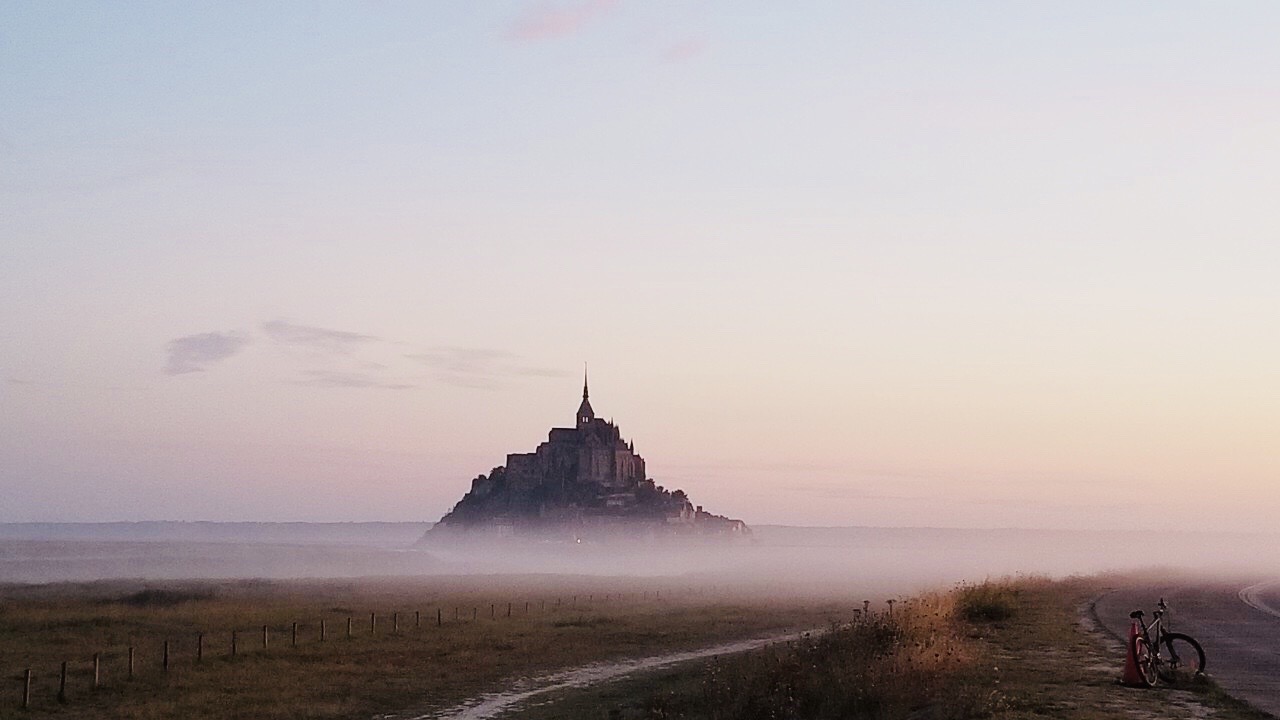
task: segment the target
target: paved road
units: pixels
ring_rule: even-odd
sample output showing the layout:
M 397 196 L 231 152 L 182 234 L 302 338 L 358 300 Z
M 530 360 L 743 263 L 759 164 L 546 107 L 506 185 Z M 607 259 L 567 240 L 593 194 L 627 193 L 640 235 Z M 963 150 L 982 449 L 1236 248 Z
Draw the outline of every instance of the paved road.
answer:
M 1130 611 L 1142 609 L 1149 615 L 1162 596 L 1171 607 L 1167 617 L 1173 630 L 1187 633 L 1199 640 L 1205 649 L 1207 672 L 1228 692 L 1273 715 L 1280 717 L 1280 579 L 1251 578 L 1232 581 L 1198 581 L 1186 580 L 1148 581 L 1115 589 L 1098 600 L 1096 608 L 1099 618 L 1107 629 L 1118 635 L 1127 636 Z

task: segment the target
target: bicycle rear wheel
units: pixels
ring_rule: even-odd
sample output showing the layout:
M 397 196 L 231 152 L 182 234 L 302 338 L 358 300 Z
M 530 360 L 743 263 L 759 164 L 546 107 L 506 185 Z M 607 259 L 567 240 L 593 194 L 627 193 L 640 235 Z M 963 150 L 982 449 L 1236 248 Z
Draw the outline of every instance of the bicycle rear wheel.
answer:
M 1133 638 L 1131 651 L 1145 686 L 1149 687 L 1155 684 L 1157 677 L 1154 658 L 1146 639 L 1139 635 Z
M 1184 684 L 1190 682 L 1199 675 L 1203 674 L 1205 667 L 1205 654 L 1198 641 L 1187 635 L 1179 633 L 1167 633 L 1162 636 L 1163 651 L 1156 666 L 1159 678 L 1167 684 Z

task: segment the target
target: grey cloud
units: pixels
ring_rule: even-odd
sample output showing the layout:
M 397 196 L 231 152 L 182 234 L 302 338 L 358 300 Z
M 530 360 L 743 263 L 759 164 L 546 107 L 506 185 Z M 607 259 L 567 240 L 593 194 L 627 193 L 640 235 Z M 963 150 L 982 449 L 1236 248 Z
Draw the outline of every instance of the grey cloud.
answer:
M 203 371 L 210 365 L 233 356 L 249 343 L 249 339 L 237 333 L 210 332 L 175 338 L 167 344 L 168 359 L 163 372 L 169 375 L 176 375 Z
M 422 352 L 405 355 L 410 359 L 425 365 L 435 371 L 439 380 L 455 386 L 479 389 L 488 389 L 499 387 L 501 378 L 520 377 L 563 377 L 568 374 L 558 370 L 525 364 L 521 356 L 507 351 L 483 348 L 443 346 L 428 349 Z
M 305 373 L 308 377 L 297 384 L 319 387 L 340 388 L 376 388 L 400 390 L 415 388 L 412 384 L 384 380 L 365 373 L 355 372 L 312 370 Z
M 262 323 L 261 329 L 272 340 L 285 344 L 299 346 L 336 353 L 348 353 L 353 347 L 367 343 L 381 341 L 378 337 L 351 332 L 294 324 L 279 319 Z

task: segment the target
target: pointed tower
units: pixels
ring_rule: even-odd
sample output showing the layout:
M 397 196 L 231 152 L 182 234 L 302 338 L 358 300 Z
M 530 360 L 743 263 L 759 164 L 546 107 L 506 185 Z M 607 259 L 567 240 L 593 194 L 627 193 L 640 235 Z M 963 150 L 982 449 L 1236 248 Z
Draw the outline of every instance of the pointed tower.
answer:
M 579 430 L 583 429 L 591 423 L 595 418 L 594 412 L 589 402 L 589 394 L 586 367 L 584 363 L 584 384 L 582 401 L 577 412 L 576 426 Z

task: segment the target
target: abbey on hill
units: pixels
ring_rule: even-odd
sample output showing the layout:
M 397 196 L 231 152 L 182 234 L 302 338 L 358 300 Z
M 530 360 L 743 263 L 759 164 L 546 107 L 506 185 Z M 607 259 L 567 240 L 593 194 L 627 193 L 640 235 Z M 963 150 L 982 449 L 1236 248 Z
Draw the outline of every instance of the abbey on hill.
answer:
M 548 438 L 532 453 L 507 454 L 506 464 L 474 479 L 469 492 L 427 533 L 429 537 L 465 532 L 498 536 L 519 535 L 540 535 L 571 539 L 607 535 L 742 535 L 750 532 L 744 522 L 704 512 L 701 506 L 694 508 L 682 490 L 668 491 L 646 476 L 644 459 L 634 452 L 634 443 L 625 441 L 617 425 L 596 416 L 590 402 L 586 378 L 574 428 L 551 428 Z

